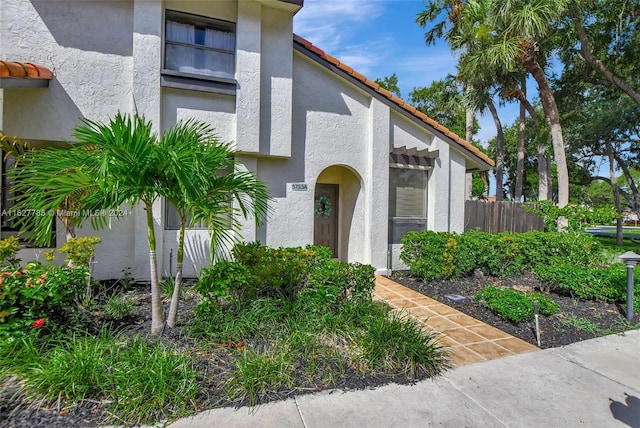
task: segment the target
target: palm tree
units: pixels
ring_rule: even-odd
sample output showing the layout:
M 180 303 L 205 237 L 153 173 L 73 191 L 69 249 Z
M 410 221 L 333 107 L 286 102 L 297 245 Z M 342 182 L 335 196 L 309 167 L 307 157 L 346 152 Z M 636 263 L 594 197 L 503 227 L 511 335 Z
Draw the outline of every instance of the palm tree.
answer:
M 133 117 L 119 113 L 107 124 L 83 118 L 83 124 L 74 128 L 73 135 L 80 144 L 95 147 L 88 161 L 90 171 L 97 185 L 96 191 L 82 199 L 86 205 L 95 209 L 100 208 L 104 209 L 117 208 L 126 202 L 133 206 L 141 202 L 146 212 L 150 265 L 152 334 L 159 334 L 164 326 L 161 292 L 158 281 L 156 249 L 156 241 L 152 208 L 154 202 L 160 195 L 160 178 L 165 166 L 160 162 L 161 157 L 157 139 L 157 134 L 153 132 L 152 123 L 136 113 Z
M 545 38 L 550 34 L 554 22 L 561 18 L 571 0 L 468 0 L 462 7 L 457 25 L 459 29 L 452 41 L 452 47 L 467 47 L 460 60 L 469 69 L 481 70 L 487 63 L 491 68 L 507 72 L 522 68 L 532 75 L 539 88 L 542 105 L 550 126 L 555 158 L 558 174 L 558 205 L 562 207 L 568 204 L 569 194 L 568 173 L 560 117 L 556 102 L 542 65 L 546 59 L 544 47 Z
M 267 187 L 252 174 L 234 170 L 234 152 L 228 144 L 220 142 L 212 127 L 202 122 L 194 120 L 189 120 L 179 123 L 164 134 L 160 141 L 159 146 L 163 159 L 161 163 L 166 166 L 161 177 L 160 193 L 174 206 L 180 219 L 180 224 L 177 255 L 177 266 L 173 292 L 167 320 L 168 327 L 175 327 L 176 323 L 183 272 L 185 230 L 189 222 L 205 220 L 211 233 L 212 247 L 212 255 L 216 248 L 225 248 L 236 239 L 239 226 L 237 219 L 239 215 L 247 216 L 255 216 L 257 223 L 261 222 L 266 216 L 270 199 Z M 237 202 L 237 209 L 233 210 L 232 201 Z

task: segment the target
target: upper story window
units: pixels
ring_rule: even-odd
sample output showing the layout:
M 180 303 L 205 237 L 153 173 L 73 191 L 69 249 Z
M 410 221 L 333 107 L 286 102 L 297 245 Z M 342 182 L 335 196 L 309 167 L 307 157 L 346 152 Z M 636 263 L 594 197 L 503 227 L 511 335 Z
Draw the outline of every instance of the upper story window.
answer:
M 235 73 L 235 23 L 219 20 L 173 11 L 166 11 L 164 71 L 175 72 L 193 77 L 209 78 L 233 81 Z

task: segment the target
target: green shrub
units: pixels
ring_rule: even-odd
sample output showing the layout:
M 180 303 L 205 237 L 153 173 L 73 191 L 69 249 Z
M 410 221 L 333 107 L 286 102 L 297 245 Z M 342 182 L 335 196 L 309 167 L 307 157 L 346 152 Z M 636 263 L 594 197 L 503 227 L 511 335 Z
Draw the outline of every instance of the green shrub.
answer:
M 572 264 L 565 263 L 551 266 L 538 266 L 535 271 L 536 276 L 543 282 L 545 288 L 563 295 L 567 295 L 584 299 L 615 303 L 626 303 L 627 276 L 625 264 L 618 263 L 607 267 L 596 268 L 580 267 Z M 640 299 L 638 295 L 640 291 L 640 278 L 634 274 L 634 308 L 640 311 Z
M 222 261 L 211 267 L 203 269 L 195 289 L 204 298 L 203 306 L 211 305 L 221 298 L 237 303 L 267 298 L 276 297 L 290 303 L 296 302 L 300 298 L 311 306 L 318 304 L 331 306 L 341 304 L 347 299 L 370 299 L 375 285 L 375 269 L 368 265 L 343 263 L 332 259 L 330 250 L 324 247 L 310 246 L 304 248 L 280 248 L 276 249 L 250 244 L 239 244 L 233 250 L 235 261 Z
M 11 236 L 7 238 L 0 240 L 0 264 L 4 264 L 6 262 L 10 267 L 17 268 L 19 265 L 21 260 L 17 256 L 17 254 L 20 249 L 19 239 L 15 236 Z
M 251 273 L 250 269 L 242 263 L 223 260 L 208 268 L 203 268 L 198 281 L 195 286 L 195 290 L 202 296 L 204 305 L 208 305 L 216 302 L 218 298 L 223 298 L 229 300 L 246 300 L 248 297 L 256 294 L 255 288 L 258 281 L 257 277 Z
M 85 237 L 70 238 L 59 248 L 59 252 L 66 255 L 65 261 L 66 261 L 76 266 L 89 266 L 95 254 L 95 245 L 101 243 L 101 238 L 94 236 L 83 236 Z
M 329 259 L 314 267 L 300 293 L 300 299 L 314 307 L 319 305 L 321 308 L 341 306 L 349 299 L 358 300 L 371 300 L 375 283 L 375 270 L 372 266 L 355 263 L 346 263 Z
M 496 276 L 516 275 L 531 270 L 539 264 L 554 264 L 561 260 L 579 266 L 594 266 L 602 261 L 601 246 L 593 236 L 582 233 L 532 232 L 513 234 L 508 233 L 492 234 L 476 231 L 470 231 L 459 235 L 442 232 L 423 231 L 407 233 L 403 238 L 402 259 L 410 267 L 412 274 L 420 277 L 427 281 L 445 278 L 468 276 L 477 268 L 487 275 Z
M 455 234 L 443 232 L 428 231 L 417 232 L 413 231 L 404 235 L 402 239 L 402 250 L 400 256 L 404 263 L 410 266 L 411 273 L 422 278 L 426 281 L 444 278 L 442 266 L 442 257 L 445 252 L 446 246 L 450 239 L 455 239 Z
M 568 232 L 581 232 L 586 226 L 593 225 L 610 224 L 619 216 L 614 207 L 598 208 L 591 209 L 583 207 L 579 205 L 567 205 L 561 208 L 549 201 L 538 201 L 531 204 L 525 204 L 523 208 L 544 218 L 544 225 L 545 231 L 550 232 L 558 231 L 558 219 L 563 216 L 568 222 Z
M 490 286 L 484 288 L 474 296 L 474 300 L 480 302 L 485 305 L 495 313 L 506 320 L 516 323 L 532 320 L 534 316 L 534 301 L 538 301 L 539 305 L 539 313 L 543 315 L 553 315 L 559 311 L 558 305 L 552 300 L 539 293 L 526 293 L 511 289 L 503 289 Z
M 277 296 L 291 301 L 295 300 L 299 291 L 311 268 L 321 256 L 314 250 L 299 248 L 272 248 L 264 246 L 257 247 L 249 245 L 239 244 L 234 247 L 233 251 L 234 259 L 249 270 L 256 280 L 243 287 L 241 295 L 245 299 L 250 299 Z
M 89 271 L 84 267 L 58 267 L 50 265 L 44 266 L 38 262 L 29 262 L 22 268 L 17 269 L 6 267 L 0 270 L 0 338 L 9 337 L 22 334 L 34 328 L 42 327 L 50 322 L 52 318 L 63 316 L 65 311 L 79 295 L 86 281 Z

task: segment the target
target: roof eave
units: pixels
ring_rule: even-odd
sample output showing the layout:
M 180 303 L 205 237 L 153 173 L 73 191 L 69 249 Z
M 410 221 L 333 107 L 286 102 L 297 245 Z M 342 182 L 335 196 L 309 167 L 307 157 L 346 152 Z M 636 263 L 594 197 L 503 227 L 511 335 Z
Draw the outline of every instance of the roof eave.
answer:
M 5 77 L 0 77 L 0 88 L 5 89 L 13 89 L 36 88 L 47 88 L 49 85 L 50 79 L 44 78 L 27 78 Z
M 375 97 L 404 116 L 421 126 L 427 125 L 432 133 L 439 138 L 449 143 L 457 149 L 462 151 L 474 161 L 486 167 L 486 171 L 495 165 L 494 161 L 469 143 L 423 113 L 418 111 L 393 94 L 354 70 L 315 46 L 300 36 L 294 35 L 294 48 L 304 55 L 335 73 L 339 74 L 361 89 Z

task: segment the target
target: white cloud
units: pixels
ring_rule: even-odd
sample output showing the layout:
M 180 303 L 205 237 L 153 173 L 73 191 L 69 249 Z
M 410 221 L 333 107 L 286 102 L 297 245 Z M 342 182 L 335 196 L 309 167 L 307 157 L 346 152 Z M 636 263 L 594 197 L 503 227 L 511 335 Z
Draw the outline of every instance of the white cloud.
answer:
M 294 16 L 294 32 L 305 38 L 320 48 L 339 58 L 341 54 L 350 47 L 344 45 L 344 39 L 348 40 L 350 32 L 367 23 L 381 14 L 384 6 L 382 2 L 359 0 L 305 0 L 303 8 Z

